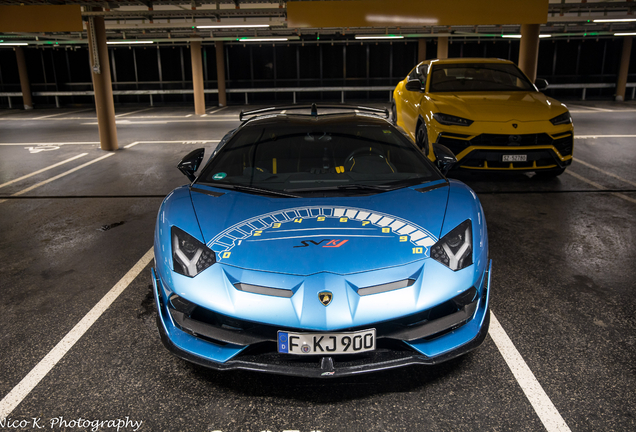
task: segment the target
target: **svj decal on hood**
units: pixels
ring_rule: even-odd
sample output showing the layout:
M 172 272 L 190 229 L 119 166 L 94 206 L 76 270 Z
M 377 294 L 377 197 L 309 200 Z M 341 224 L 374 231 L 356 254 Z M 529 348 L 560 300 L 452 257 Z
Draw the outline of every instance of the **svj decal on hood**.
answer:
M 430 246 L 434 245 L 438 240 L 433 234 L 408 220 L 390 214 L 358 208 L 335 206 L 314 206 L 292 208 L 263 214 L 240 222 L 222 231 L 206 244 L 216 252 L 220 262 L 225 261 L 231 262 L 231 258 L 240 252 L 241 248 L 255 243 L 291 241 L 290 246 L 295 249 L 315 247 L 343 249 L 350 245 L 360 242 L 368 242 L 373 239 L 382 240 L 393 243 L 399 243 L 401 247 L 409 250 L 413 255 L 428 256 Z M 375 247 L 379 244 L 374 242 Z

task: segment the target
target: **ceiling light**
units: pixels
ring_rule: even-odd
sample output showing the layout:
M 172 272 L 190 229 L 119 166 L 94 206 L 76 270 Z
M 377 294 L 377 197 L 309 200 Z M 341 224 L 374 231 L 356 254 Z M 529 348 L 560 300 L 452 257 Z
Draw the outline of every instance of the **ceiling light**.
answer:
M 361 40 L 362 39 L 402 39 L 405 37 L 401 35 L 357 35 L 356 34 L 355 39 Z
M 221 29 L 244 28 L 263 28 L 270 27 L 270 25 L 268 24 L 231 24 L 227 25 L 202 25 L 196 26 L 197 28 L 202 29 L 207 29 L 211 28 L 216 29 Z
M 382 23 L 386 22 L 395 23 L 399 25 L 409 24 L 422 25 L 434 25 L 438 24 L 438 19 L 434 18 L 424 18 L 404 16 L 386 15 L 366 15 L 366 20 L 370 22 L 375 22 Z
M 117 44 L 152 44 L 153 42 L 154 41 L 146 40 L 135 40 L 131 41 L 107 41 L 107 44 L 112 44 L 110 45 Z
M 522 37 L 522 35 L 518 34 L 509 34 L 507 35 L 501 35 L 501 37 L 506 38 L 512 38 L 521 39 Z M 553 36 L 550 34 L 541 34 L 540 33 L 539 38 L 548 38 Z
M 0 45 L 9 46 L 24 46 L 29 44 L 25 42 L 24 42 L 0 42 Z
M 596 19 L 592 21 L 596 23 L 609 22 L 635 22 L 636 20 L 636 18 L 617 18 L 615 19 Z
M 243 42 L 278 42 L 287 41 L 290 39 L 286 38 L 239 38 L 238 41 Z
M 614 36 L 636 36 L 636 32 L 632 32 L 630 33 L 614 33 Z

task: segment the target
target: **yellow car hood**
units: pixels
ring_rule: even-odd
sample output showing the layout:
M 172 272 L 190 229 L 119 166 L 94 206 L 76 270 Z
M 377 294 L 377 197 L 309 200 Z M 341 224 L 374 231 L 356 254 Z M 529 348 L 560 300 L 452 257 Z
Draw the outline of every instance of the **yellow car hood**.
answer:
M 498 121 L 505 122 L 513 120 L 524 121 L 544 121 L 555 117 L 568 110 L 563 104 L 554 99 L 550 98 L 539 92 L 491 92 L 487 93 L 477 92 L 447 93 L 439 93 L 429 94 L 430 99 L 435 105 L 438 112 L 457 116 L 476 121 Z

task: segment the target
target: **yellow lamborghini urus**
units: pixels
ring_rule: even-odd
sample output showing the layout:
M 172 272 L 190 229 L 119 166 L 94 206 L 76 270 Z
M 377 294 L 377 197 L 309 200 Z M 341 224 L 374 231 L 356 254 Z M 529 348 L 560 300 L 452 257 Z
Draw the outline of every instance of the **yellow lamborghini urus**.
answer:
M 548 86 L 546 80 L 538 79 L 535 86 L 515 64 L 507 60 L 472 58 L 430 60 L 420 63 L 395 87 L 392 114 L 395 123 L 404 129 L 428 157 L 434 160 L 435 156 L 431 150 L 433 143 L 443 144 L 454 153 L 458 162 L 455 167 L 466 170 L 513 171 L 535 171 L 539 176 L 552 177 L 561 174 L 572 161 L 573 143 L 573 128 L 571 116 L 565 105 L 539 92 Z

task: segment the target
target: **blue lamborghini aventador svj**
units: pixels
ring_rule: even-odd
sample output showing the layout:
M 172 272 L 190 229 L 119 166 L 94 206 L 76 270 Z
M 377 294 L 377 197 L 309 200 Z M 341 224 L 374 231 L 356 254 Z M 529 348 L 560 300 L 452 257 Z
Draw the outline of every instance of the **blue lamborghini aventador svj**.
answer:
M 268 108 L 241 114 L 242 125 L 227 135 L 197 175 L 205 149 L 193 150 L 178 165 L 191 182 L 170 192 L 159 209 L 155 232 L 155 266 L 152 272 L 160 335 L 165 346 L 180 358 L 220 370 L 241 369 L 314 377 L 334 377 L 416 364 L 434 364 L 461 355 L 477 347 L 485 339 L 489 322 L 490 265 L 486 224 L 480 201 L 469 187 L 444 175 L 455 159 L 450 151 L 439 145 L 433 145 L 437 161 L 432 163 L 401 130 L 389 123 L 383 110 L 360 107 L 311 107 Z

